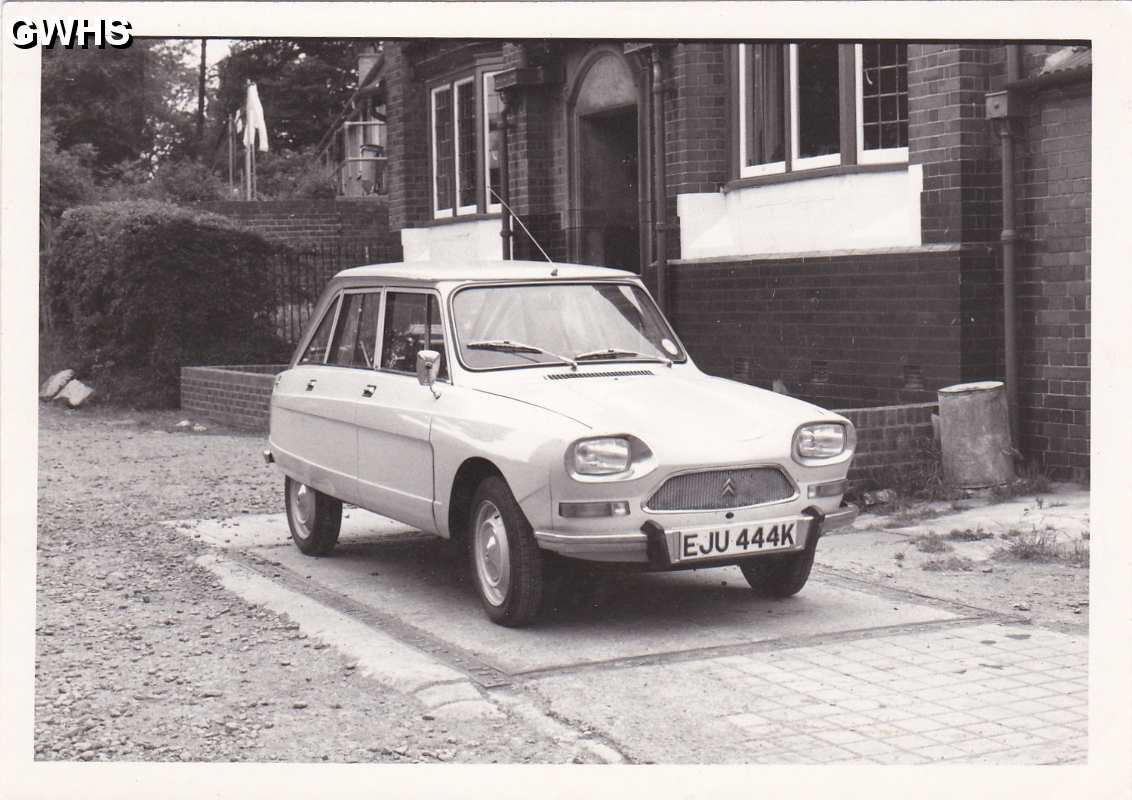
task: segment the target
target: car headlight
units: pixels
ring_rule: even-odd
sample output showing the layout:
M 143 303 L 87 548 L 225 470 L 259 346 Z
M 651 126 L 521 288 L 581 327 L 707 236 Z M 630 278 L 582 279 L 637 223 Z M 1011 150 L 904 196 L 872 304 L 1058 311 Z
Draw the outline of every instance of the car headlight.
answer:
M 644 442 L 630 435 L 587 438 L 574 442 L 567 450 L 565 460 L 567 471 L 574 479 L 582 481 L 621 480 L 639 477 L 655 469 L 656 461 L 652 452 Z
M 854 433 L 852 427 L 837 423 L 816 423 L 801 426 L 794 435 L 793 450 L 796 459 L 830 459 L 841 455 L 854 446 Z
M 611 475 L 627 471 L 631 463 L 631 447 L 628 440 L 620 437 L 607 437 L 578 441 L 573 448 L 573 470 L 580 475 Z

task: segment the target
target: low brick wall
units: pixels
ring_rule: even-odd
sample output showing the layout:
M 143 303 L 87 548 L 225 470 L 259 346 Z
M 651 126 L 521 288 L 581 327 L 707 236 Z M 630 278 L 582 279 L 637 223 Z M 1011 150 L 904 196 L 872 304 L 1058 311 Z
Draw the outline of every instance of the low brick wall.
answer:
M 182 367 L 181 372 L 181 409 L 222 423 L 241 428 L 267 432 L 269 420 L 269 404 L 275 375 L 285 369 L 286 365 L 227 365 Z
M 889 488 L 881 485 L 895 474 L 922 471 L 939 457 L 928 445 L 934 438 L 931 417 L 939 411 L 936 403 L 836 410 L 855 424 L 858 436 L 857 452 L 849 476 L 853 488 Z M 286 365 L 222 365 L 181 368 L 181 409 L 227 424 L 251 430 L 266 431 L 269 423 L 269 403 L 275 374 L 285 369 Z
M 928 445 L 935 440 L 931 416 L 938 413 L 938 406 L 936 402 L 868 408 L 841 409 L 834 412 L 849 418 L 857 428 L 858 441 L 856 454 L 849 475 L 852 488 L 893 488 L 883 484 L 895 474 L 921 472 L 938 459 L 934 449 Z

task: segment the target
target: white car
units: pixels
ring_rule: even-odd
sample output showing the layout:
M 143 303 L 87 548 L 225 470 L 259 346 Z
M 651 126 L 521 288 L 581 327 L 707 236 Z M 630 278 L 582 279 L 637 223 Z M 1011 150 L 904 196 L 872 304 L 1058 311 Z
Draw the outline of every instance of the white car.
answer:
M 857 509 L 841 504 L 856 438 L 852 424 L 842 417 L 785 395 L 707 375 L 696 367 L 637 276 L 623 271 L 578 265 L 500 261 L 386 264 L 345 270 L 330 281 L 288 368 L 274 382 L 267 458 L 284 472 L 286 511 L 293 539 L 303 554 L 326 555 L 337 542 L 343 501 L 434 534 L 466 543 L 482 605 L 493 622 L 514 627 L 534 620 L 541 606 L 547 555 L 665 570 L 737 564 L 754 592 L 779 598 L 799 592 L 809 575 L 820 533 L 853 520 Z

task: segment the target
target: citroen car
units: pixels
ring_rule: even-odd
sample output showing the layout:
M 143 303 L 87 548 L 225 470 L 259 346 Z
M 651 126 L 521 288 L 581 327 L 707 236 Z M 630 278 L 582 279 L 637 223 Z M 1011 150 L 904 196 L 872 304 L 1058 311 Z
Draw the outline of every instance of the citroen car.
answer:
M 793 397 L 706 374 L 698 368 L 636 274 L 598 267 L 516 261 L 379 264 L 345 270 L 329 281 L 288 367 L 274 381 L 267 460 L 283 472 L 286 515 L 294 542 L 305 555 L 326 556 L 338 541 L 343 502 L 464 545 L 483 609 L 493 622 L 511 627 L 531 623 L 540 613 L 549 559 L 571 559 L 659 571 L 737 565 L 753 591 L 772 598 L 800 592 L 808 578 L 821 533 L 852 521 L 857 509 L 842 502 L 856 437 L 850 420 Z

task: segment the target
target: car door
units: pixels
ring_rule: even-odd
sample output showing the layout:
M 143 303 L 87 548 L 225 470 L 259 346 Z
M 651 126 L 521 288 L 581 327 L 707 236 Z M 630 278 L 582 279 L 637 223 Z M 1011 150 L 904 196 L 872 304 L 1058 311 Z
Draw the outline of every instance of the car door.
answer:
M 321 491 L 348 502 L 357 502 L 356 479 L 357 447 L 357 403 L 361 400 L 375 363 L 376 332 L 380 303 L 380 290 L 348 290 L 342 293 L 326 318 L 321 322 L 302 357 L 293 369 L 285 372 L 276 391 L 276 413 L 279 418 L 273 420 L 273 430 L 278 430 L 277 445 L 298 457 L 302 464 L 296 477 Z
M 436 532 L 433 514 L 433 454 L 430 439 L 430 431 L 436 400 L 432 391 L 418 382 L 415 371 L 416 355 L 421 349 L 433 349 L 442 353 L 440 382 L 448 382 L 447 361 L 438 296 L 432 291 L 389 288 L 385 293 L 381 327 L 380 363 L 373 377 L 374 393 L 358 405 L 358 488 L 360 505 L 426 531 Z

